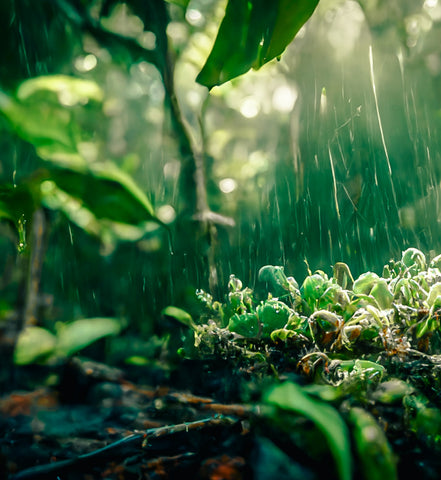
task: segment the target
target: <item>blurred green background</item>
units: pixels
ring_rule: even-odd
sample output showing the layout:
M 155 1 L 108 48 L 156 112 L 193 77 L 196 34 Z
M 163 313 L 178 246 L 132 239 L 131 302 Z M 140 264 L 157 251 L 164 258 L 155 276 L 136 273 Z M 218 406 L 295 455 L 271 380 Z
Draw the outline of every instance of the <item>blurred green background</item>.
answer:
M 133 178 L 167 228 L 152 217 L 139 228 L 92 222 L 72 199 L 57 194 L 43 198 L 44 225 L 39 255 L 42 262 L 35 312 L 37 323 L 49 328 L 52 322 L 99 316 L 124 318 L 129 329 L 147 336 L 161 330 L 160 311 L 170 303 L 194 311 L 194 289 L 201 288 L 222 299 L 231 273 L 253 288 L 259 268 L 266 264 L 281 265 L 301 282 L 309 269 L 330 272 L 335 261 L 347 262 L 355 277 L 368 269 L 380 273 L 383 265 L 410 245 L 432 255 L 441 252 L 440 144 L 441 118 L 441 4 L 436 0 L 323 0 L 281 58 L 209 91 L 195 81 L 212 47 L 227 2 L 214 0 L 192 0 L 188 2 L 97 1 L 65 0 L 48 1 L 10 0 L 0 6 L 0 82 L 1 96 L 0 177 L 4 220 L 0 224 L 0 309 L 3 322 L 15 314 L 30 300 L 24 299 L 30 264 L 39 260 L 30 253 L 32 214 L 24 212 L 37 197 L 26 198 L 28 186 L 46 172 L 48 158 L 59 167 L 74 155 L 64 144 L 62 160 L 50 150 L 45 125 L 73 140 L 75 151 L 88 165 L 108 161 Z M 31 94 L 18 90 L 26 79 L 59 74 L 90 81 L 99 87 L 100 98 L 59 96 L 43 117 L 51 93 L 46 87 Z M 29 101 L 18 123 L 26 121 L 41 143 L 30 145 L 18 127 L 11 128 L 7 97 Z M 207 191 L 198 193 L 189 161 L 188 140 L 199 150 Z M 23 214 L 25 245 L 20 249 L 18 221 Z M 205 207 L 196 208 L 206 192 Z M 180 105 L 179 117 L 173 102 L 176 97 Z M 15 194 L 22 188 L 25 199 Z M 101 193 L 92 183 L 91 192 Z

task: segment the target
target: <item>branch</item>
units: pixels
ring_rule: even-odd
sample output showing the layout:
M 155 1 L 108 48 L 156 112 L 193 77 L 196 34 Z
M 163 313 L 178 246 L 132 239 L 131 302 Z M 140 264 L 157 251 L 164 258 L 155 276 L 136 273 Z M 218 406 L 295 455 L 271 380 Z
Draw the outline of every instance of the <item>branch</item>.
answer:
M 102 448 L 73 458 L 52 463 L 38 466 L 23 470 L 15 475 L 11 476 L 9 480 L 36 480 L 40 478 L 48 478 L 47 476 L 52 474 L 58 476 L 68 468 L 76 467 L 93 462 L 99 462 L 102 458 L 106 459 L 110 458 L 114 460 L 116 456 L 121 457 L 125 455 L 123 451 L 129 448 L 141 451 L 143 449 L 147 450 L 151 449 L 155 450 L 154 445 L 155 441 L 167 437 L 172 436 L 178 433 L 196 431 L 222 426 L 229 427 L 235 425 L 238 421 L 234 418 L 217 414 L 216 416 L 191 422 L 149 429 L 145 432 L 135 433 Z

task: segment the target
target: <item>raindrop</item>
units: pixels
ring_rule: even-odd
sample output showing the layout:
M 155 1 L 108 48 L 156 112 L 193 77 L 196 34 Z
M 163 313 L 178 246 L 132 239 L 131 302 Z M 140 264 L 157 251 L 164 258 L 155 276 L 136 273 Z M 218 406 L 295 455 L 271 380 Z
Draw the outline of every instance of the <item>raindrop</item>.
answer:
M 156 213 L 158 217 L 163 223 L 168 224 L 172 223 L 175 220 L 176 216 L 176 212 L 174 208 L 170 205 L 164 205 L 158 208 Z
M 257 116 L 259 114 L 260 110 L 260 106 L 258 101 L 253 97 L 250 96 L 245 98 L 242 102 L 240 106 L 240 113 L 246 118 L 253 118 Z
M 297 90 L 285 85 L 277 88 L 274 92 L 272 99 L 273 108 L 278 111 L 283 112 L 290 112 L 293 108 L 297 99 L 298 95 Z
M 139 40 L 140 44 L 145 48 L 148 50 L 154 50 L 156 47 L 156 36 L 153 32 L 149 31 L 147 31 L 140 35 Z
M 92 54 L 87 54 L 89 55 L 77 57 L 74 63 L 75 68 L 80 72 L 84 73 L 93 70 L 97 65 L 97 60 L 96 56 Z
M 185 16 L 187 21 L 189 23 L 194 26 L 201 26 L 204 22 L 204 18 L 200 11 L 195 9 L 188 9 Z
M 237 187 L 237 183 L 234 179 L 230 178 L 223 178 L 219 183 L 219 187 L 222 192 L 227 194 L 233 192 Z

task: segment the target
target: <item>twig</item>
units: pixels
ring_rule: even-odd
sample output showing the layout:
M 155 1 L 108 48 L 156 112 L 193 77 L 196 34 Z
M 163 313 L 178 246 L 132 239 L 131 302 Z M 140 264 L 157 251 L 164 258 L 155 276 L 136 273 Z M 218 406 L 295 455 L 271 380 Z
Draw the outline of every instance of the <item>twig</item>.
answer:
M 71 467 L 77 467 L 83 464 L 99 460 L 99 458 L 109 454 L 123 456 L 123 449 L 129 447 L 139 449 L 149 449 L 155 440 L 182 432 L 187 432 L 220 426 L 230 426 L 238 423 L 235 418 L 219 415 L 216 416 L 192 422 L 173 425 L 149 429 L 144 432 L 135 433 L 121 439 L 102 448 L 73 458 L 52 463 L 29 468 L 11 476 L 9 480 L 35 480 L 41 478 L 49 479 L 51 474 L 59 476 L 61 472 Z

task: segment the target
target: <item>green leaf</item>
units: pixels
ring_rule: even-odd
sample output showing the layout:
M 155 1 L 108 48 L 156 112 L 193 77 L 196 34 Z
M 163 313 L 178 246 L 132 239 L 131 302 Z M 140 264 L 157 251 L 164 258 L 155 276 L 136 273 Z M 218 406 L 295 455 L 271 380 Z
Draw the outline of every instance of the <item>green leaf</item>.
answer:
M 311 16 L 320 0 L 279 0 L 278 2 L 270 3 L 270 8 L 274 8 L 274 5 L 278 4 L 276 20 L 271 35 L 265 36 L 265 40 L 258 63 L 254 68 L 259 68 L 264 64 L 275 58 L 280 56 L 288 45 L 294 38 L 301 28 Z
M 253 313 L 245 313 L 240 315 L 235 313 L 229 320 L 228 327 L 229 331 L 233 332 L 248 338 L 252 338 L 256 337 L 259 333 L 259 321 L 257 315 Z
M 282 302 L 275 300 L 268 300 L 257 308 L 257 316 L 262 325 L 262 333 L 263 337 L 269 337 L 273 330 L 284 328 L 287 323 L 291 313 L 291 311 L 287 305 Z
M 320 401 L 313 399 L 302 391 L 301 387 L 291 382 L 285 382 L 284 384 L 275 387 L 265 396 L 265 401 L 282 409 L 298 414 L 302 415 L 313 421 L 317 427 L 324 435 L 335 460 L 340 480 L 351 480 L 351 449 L 349 437 L 346 425 L 336 410 L 332 407 Z
M 380 427 L 375 419 L 371 414 L 360 408 L 354 406 L 349 413 L 349 420 L 353 427 L 353 434 L 360 464 L 363 475 L 366 480 L 394 480 L 398 478 L 394 455 L 384 432 Z
M 121 322 L 114 318 L 103 318 L 97 317 L 77 320 L 67 324 L 57 323 L 57 343 L 56 348 L 59 355 L 69 356 L 88 346 L 94 342 L 104 337 L 112 335 L 117 335 L 121 329 Z
M 168 306 L 161 311 L 162 315 L 171 317 L 175 319 L 184 325 L 194 330 L 198 329 L 197 328 L 190 314 L 184 310 L 174 306 Z
M 424 254 L 419 250 L 415 248 L 409 248 L 402 253 L 402 263 L 411 270 L 413 274 L 415 274 L 420 271 L 424 270 L 426 267 L 426 259 Z
M 44 92 L 51 92 L 57 95 L 57 102 L 65 106 L 73 106 L 79 104 L 85 104 L 91 100 L 99 102 L 103 100 L 103 93 L 100 87 L 96 83 L 92 81 L 64 75 L 52 75 L 50 76 L 42 76 L 33 78 L 22 82 L 17 90 L 16 94 L 17 100 L 24 101 L 30 99 L 30 97 L 35 96 Z
M 26 105 L 21 103 L 12 97 L 0 92 L 0 112 L 6 117 L 13 132 L 26 141 L 34 145 L 38 151 L 39 148 L 48 148 L 52 149 L 55 145 L 57 150 L 68 153 L 76 153 L 76 146 L 73 130 L 71 123 L 72 119 L 70 110 L 64 109 L 54 109 L 53 107 L 43 103 L 31 105 Z
M 274 58 L 280 56 L 284 50 L 313 12 L 319 0 L 276 0 L 272 2 L 265 0 L 229 0 L 224 18 L 221 24 L 212 50 L 203 68 L 196 79 L 199 83 L 209 88 L 226 82 L 246 72 L 251 68 L 257 69 Z
M 60 168 L 53 166 L 49 167 L 46 177 L 47 181 L 52 182 L 60 189 L 76 199 L 98 219 L 106 219 L 116 222 L 134 224 L 152 220 L 161 223 L 154 215 L 153 207 L 147 197 L 130 176 L 113 164 L 109 163 L 96 163 L 86 167 L 74 169 Z M 53 194 L 53 185 L 43 182 L 42 187 L 43 198 Z
M 365 272 L 358 277 L 355 281 L 353 285 L 353 292 L 358 295 L 359 294 L 369 295 L 369 294 L 374 286 L 380 279 L 376 273 L 372 272 Z
M 0 91 L 0 111 L 7 119 L 11 128 L 16 134 L 36 147 L 37 151 L 42 158 L 61 153 L 69 155 L 77 154 L 77 145 L 79 126 L 73 117 L 73 107 L 84 105 L 91 101 L 102 102 L 103 94 L 99 86 L 91 81 L 62 75 L 36 77 L 22 82 L 18 88 L 14 97 Z
M 387 283 L 384 279 L 379 279 L 377 283 L 373 287 L 370 292 L 370 293 L 376 300 L 378 304 L 382 309 L 386 309 L 391 308 L 393 299 L 393 294 L 389 291 Z
M 435 303 L 436 299 L 440 296 L 441 296 L 441 282 L 437 282 L 431 286 L 427 299 L 427 303 L 429 307 L 432 307 Z
M 18 365 L 25 365 L 44 360 L 54 352 L 56 344 L 56 337 L 50 332 L 44 328 L 33 326 L 28 326 L 20 334 L 18 338 L 14 353 L 14 363 Z

